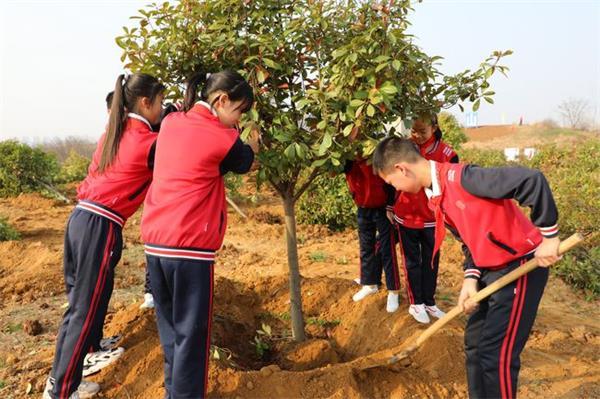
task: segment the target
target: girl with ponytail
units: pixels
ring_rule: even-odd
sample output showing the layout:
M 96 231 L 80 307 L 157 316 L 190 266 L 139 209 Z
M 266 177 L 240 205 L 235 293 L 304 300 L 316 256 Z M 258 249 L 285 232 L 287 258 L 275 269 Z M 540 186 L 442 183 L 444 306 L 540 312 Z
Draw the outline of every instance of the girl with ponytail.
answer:
M 165 389 L 169 398 L 204 398 L 206 393 L 213 299 L 214 265 L 215 253 L 221 246 L 226 229 L 227 217 L 223 176 L 228 172 L 245 173 L 249 171 L 258 148 L 258 132 L 253 133 L 247 144 L 242 143 L 236 128 L 242 115 L 252 107 L 254 99 L 251 87 L 237 72 L 224 71 L 208 76 L 201 71 L 188 79 L 183 112 L 171 114 L 163 121 L 157 143 L 153 183 L 146 198 L 142 220 L 142 234 L 157 318 L 160 339 L 165 359 Z
M 70 216 L 65 233 L 64 254 L 64 276 L 69 305 L 64 315 L 58 335 L 52 371 L 43 394 L 43 398 L 91 398 L 99 389 L 98 384 L 81 381 L 84 368 L 84 359 L 90 348 L 101 337 L 103 324 L 113 287 L 114 269 L 120 259 L 122 247 L 122 228 L 126 221 L 139 207 L 143 201 L 151 181 L 156 133 L 152 131 L 151 125 L 160 121 L 164 87 L 156 78 L 145 74 L 134 74 L 129 76 L 121 75 L 117 79 L 111 105 L 108 127 L 98 144 L 86 177 L 77 190 L 78 203 Z M 98 361 L 93 363 L 95 371 L 113 361 L 124 352 L 122 348 L 118 348 L 98 354 Z M 86 375 L 94 371 L 86 369 Z

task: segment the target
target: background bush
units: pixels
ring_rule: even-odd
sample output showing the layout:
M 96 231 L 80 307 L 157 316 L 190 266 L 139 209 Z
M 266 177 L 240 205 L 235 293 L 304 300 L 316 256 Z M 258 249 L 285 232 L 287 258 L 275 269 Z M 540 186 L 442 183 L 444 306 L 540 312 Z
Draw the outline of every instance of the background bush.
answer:
M 455 116 L 449 113 L 445 112 L 441 112 L 438 116 L 438 123 L 439 127 L 442 132 L 443 136 L 443 140 L 448 144 L 456 151 L 460 149 L 462 144 L 468 141 L 468 139 L 462 127 L 459 123 Z
M 81 155 L 73 149 L 71 149 L 69 155 L 62 164 L 55 180 L 59 183 L 69 183 L 82 181 L 86 177 L 91 159 Z
M 59 170 L 58 163 L 55 156 L 46 153 L 42 150 L 38 148 L 32 148 L 25 144 L 20 143 L 14 140 L 0 142 L 0 197 L 15 196 L 23 192 L 39 191 L 43 190 L 46 184 L 52 184 Z
M 332 230 L 342 230 L 348 227 L 356 227 L 356 207 L 352 198 L 349 192 L 344 173 L 334 177 L 323 175 L 315 179 L 314 183 L 305 194 L 299 198 L 298 205 L 297 218 L 300 223 L 315 224 L 320 224 L 325 225 Z

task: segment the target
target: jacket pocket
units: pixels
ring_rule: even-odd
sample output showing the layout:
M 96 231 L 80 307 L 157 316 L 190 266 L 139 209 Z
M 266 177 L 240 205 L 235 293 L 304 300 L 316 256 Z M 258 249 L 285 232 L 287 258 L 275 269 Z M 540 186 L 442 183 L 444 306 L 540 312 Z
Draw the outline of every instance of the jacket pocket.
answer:
M 220 235 L 222 232 L 224 220 L 224 212 L 222 211 L 220 215 L 219 232 Z
M 487 236 L 487 238 L 494 244 L 500 248 L 504 250 L 513 255 L 517 255 L 517 251 L 511 247 L 504 243 L 496 239 L 492 233 L 488 231 Z

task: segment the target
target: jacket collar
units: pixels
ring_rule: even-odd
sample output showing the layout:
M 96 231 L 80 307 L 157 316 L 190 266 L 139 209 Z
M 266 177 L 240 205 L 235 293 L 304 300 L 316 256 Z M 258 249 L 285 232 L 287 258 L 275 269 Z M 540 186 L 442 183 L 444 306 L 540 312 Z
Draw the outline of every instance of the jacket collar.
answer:
M 127 118 L 135 119 L 142 122 L 143 123 L 148 126 L 148 127 L 152 132 L 152 127 L 150 123 L 147 119 L 140 115 L 132 112 L 129 112 L 127 116 L 129 117 Z
M 430 199 L 441 195 L 441 191 L 438 178 L 437 167 L 437 162 L 430 160 L 431 178 L 431 187 L 425 188 L 424 190 L 429 200 Z

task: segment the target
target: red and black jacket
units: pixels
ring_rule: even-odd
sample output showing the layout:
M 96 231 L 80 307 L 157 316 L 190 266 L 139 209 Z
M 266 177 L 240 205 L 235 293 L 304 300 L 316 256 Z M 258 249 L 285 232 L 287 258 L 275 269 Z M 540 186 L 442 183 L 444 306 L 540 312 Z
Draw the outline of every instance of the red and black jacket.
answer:
M 542 173 L 536 170 L 518 167 L 492 168 L 483 168 L 473 165 L 432 162 L 432 186 L 429 203 L 436 216 L 436 229 L 442 232 L 436 231 L 436 251 L 442 243 L 444 233 L 443 222 L 462 240 L 466 252 L 465 277 L 480 278 L 481 268 L 499 268 L 536 250 L 543 237 L 553 237 L 558 235 L 558 212 L 549 185 Z M 522 206 L 527 206 L 531 208 L 530 220 L 522 213 L 514 199 Z
M 394 188 L 386 183 L 378 175 L 374 174 L 372 166 L 364 159 L 360 159 L 355 161 L 347 161 L 345 165 L 344 171 L 350 192 L 355 203 L 358 207 L 365 208 L 379 208 L 389 206 L 391 208 L 395 194 Z
M 435 217 L 428 205 L 428 200 L 423 189 L 417 193 L 397 192 L 393 210 L 395 222 L 405 227 L 414 229 L 431 228 L 435 227 Z M 440 139 L 440 135 L 432 135 L 431 139 L 419 146 L 421 154 L 424 158 L 438 162 L 458 163 L 458 156 L 454 150 Z
M 200 101 L 189 112 L 175 112 L 168 115 L 163 122 L 157 142 L 154 171 L 154 179 L 145 201 L 141 227 L 146 253 L 155 256 L 202 260 L 213 260 L 215 251 L 221 247 L 226 229 L 227 219 L 224 180 L 223 175 L 229 171 L 237 173 L 246 173 L 252 165 L 254 154 L 249 146 L 241 142 L 238 131 L 222 124 L 206 103 Z
M 111 165 L 102 172 L 97 172 L 102 152 L 105 134 L 101 138 L 98 144 L 89 167 L 87 176 L 77 189 L 78 208 L 101 215 L 113 221 L 122 227 L 128 218 L 137 210 L 144 200 L 147 191 L 152 179 L 152 170 L 155 146 L 157 134 L 151 130 L 149 122 L 144 118 L 136 114 L 130 113 L 125 125 L 122 137 L 120 141 L 117 154 Z

